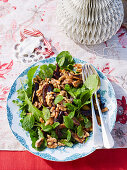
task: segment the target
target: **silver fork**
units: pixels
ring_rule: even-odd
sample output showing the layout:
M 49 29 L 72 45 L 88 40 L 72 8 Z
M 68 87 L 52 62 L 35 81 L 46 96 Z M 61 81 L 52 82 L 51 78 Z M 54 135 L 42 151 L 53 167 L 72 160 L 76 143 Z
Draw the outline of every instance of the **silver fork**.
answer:
M 91 96 L 91 104 L 92 112 L 93 128 L 93 138 L 94 146 L 96 147 L 100 147 L 104 146 L 106 148 L 112 148 L 114 145 L 114 141 L 110 133 L 108 126 L 107 122 L 106 124 L 102 116 L 102 114 L 98 100 L 97 96 L 97 92 L 94 93 L 96 102 L 98 109 L 99 114 L 101 121 L 102 132 L 100 132 L 100 126 L 98 125 L 95 113 L 93 102 L 93 98 Z M 100 79 L 98 74 L 92 65 L 88 64 L 85 64 L 82 68 L 83 81 L 85 81 L 88 76 L 93 74 L 97 75 L 99 79 L 98 88 L 97 90 L 101 89 L 100 88 Z M 103 136 L 103 141 L 102 139 Z

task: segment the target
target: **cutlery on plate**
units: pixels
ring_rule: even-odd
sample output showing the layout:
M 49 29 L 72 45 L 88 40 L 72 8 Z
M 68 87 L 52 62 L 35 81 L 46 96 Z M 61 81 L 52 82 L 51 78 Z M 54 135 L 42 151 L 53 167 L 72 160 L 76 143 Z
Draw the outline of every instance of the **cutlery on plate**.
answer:
M 89 64 L 86 64 L 82 66 L 82 73 L 83 81 L 84 83 L 86 79 L 87 79 L 89 75 L 93 75 L 93 74 L 98 76 L 99 84 L 98 82 L 98 87 L 96 91 L 96 92 L 94 92 L 96 102 L 98 109 L 99 114 L 101 122 L 101 126 L 102 132 L 100 131 L 100 127 L 97 122 L 94 106 L 93 101 L 93 95 L 91 98 L 92 117 L 93 125 L 93 139 L 94 147 L 100 147 L 104 146 L 106 148 L 112 148 L 114 145 L 114 141 L 112 136 L 111 135 L 108 125 L 108 123 L 106 123 L 102 115 L 101 109 L 98 101 L 97 95 L 97 91 L 100 89 L 101 83 L 100 78 L 97 72 L 93 66 Z

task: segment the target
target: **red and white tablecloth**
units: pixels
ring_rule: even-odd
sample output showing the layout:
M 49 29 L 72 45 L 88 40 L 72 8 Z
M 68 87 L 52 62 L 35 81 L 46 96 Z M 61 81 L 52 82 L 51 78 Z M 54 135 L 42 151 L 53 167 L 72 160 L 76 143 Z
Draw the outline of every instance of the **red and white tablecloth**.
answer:
M 64 34 L 58 26 L 56 20 L 56 8 L 57 0 L 17 0 L 0 0 L 0 150 L 24 150 L 20 143 L 16 140 L 11 131 L 8 124 L 6 112 L 6 102 L 7 98 L 10 88 L 14 81 L 21 72 L 33 63 L 31 61 L 27 62 L 22 62 L 15 58 L 14 51 L 14 45 L 22 38 L 29 37 L 27 30 L 35 33 L 35 30 L 39 30 L 44 36 L 47 41 L 52 47 L 50 54 L 46 57 L 52 57 L 53 53 L 57 53 L 64 50 L 68 50 L 75 57 L 82 59 L 91 63 L 101 70 L 108 78 L 111 82 L 115 90 L 118 104 L 118 108 L 117 119 L 116 124 L 112 132 L 112 134 L 115 140 L 115 148 L 121 147 L 126 148 L 127 146 L 127 32 L 126 28 L 122 27 L 120 29 L 115 36 L 112 37 L 112 39 L 106 42 L 99 45 L 87 47 L 84 45 L 80 45 L 76 44 Z

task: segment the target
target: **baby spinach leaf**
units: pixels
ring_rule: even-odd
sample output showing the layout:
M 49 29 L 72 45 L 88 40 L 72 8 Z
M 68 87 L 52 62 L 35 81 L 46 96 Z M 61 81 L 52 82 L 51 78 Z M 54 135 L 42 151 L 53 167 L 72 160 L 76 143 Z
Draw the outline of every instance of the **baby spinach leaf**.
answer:
M 68 51 L 64 51 L 59 54 L 58 55 L 56 58 L 56 61 L 60 68 L 70 69 L 69 70 L 71 69 L 72 71 L 73 67 L 74 61 L 71 55 Z
M 65 60 L 65 56 L 64 56 L 60 58 L 58 62 L 59 67 L 62 67 L 64 64 Z
M 74 111 L 78 108 L 71 103 L 64 103 L 64 107 L 65 106 L 69 109 L 67 110 Z
M 75 115 L 75 110 L 71 112 L 70 112 L 68 116 L 71 120 Z
M 55 122 L 52 126 L 54 130 L 58 125 L 59 127 L 60 123 L 59 122 Z
M 81 124 L 77 127 L 77 135 L 81 138 L 82 138 L 84 134 Z
M 87 118 L 88 117 L 82 116 L 83 120 L 84 118 L 85 128 L 90 128 L 92 126 L 92 122 Z
M 66 139 L 62 139 L 59 141 L 69 147 L 72 147 L 73 145 L 73 143 L 72 142 L 68 142 Z
M 79 107 L 81 107 L 82 103 L 81 99 L 73 99 L 73 102 Z
M 40 129 L 41 128 L 35 127 L 30 131 L 29 130 L 31 140 L 32 142 L 32 147 L 38 151 L 42 151 L 43 150 L 47 147 L 47 143 L 45 138 L 44 138 L 43 133 Z M 44 140 L 41 146 L 37 148 L 35 146 L 36 141 L 40 138 L 43 138 L 45 139 Z
M 40 66 L 40 70 L 39 74 L 40 78 L 44 79 L 47 78 L 52 78 L 53 77 L 53 73 L 56 68 L 56 66 L 52 64 L 48 64 L 50 65 L 44 65 Z
M 69 116 L 65 116 L 63 117 L 65 126 L 70 129 L 73 129 L 74 125 L 73 120 L 68 117 Z
M 74 98 L 76 98 L 75 92 L 78 90 L 76 88 L 72 88 L 67 84 L 66 84 L 64 89 Z
M 35 121 L 34 117 L 31 113 L 30 115 L 25 116 L 22 123 L 22 127 L 27 131 L 31 130 L 33 128 Z
M 46 127 L 44 123 L 39 124 L 38 122 L 37 126 L 40 126 L 44 132 L 48 132 L 52 130 L 52 126 L 50 125 L 46 125 Z
M 90 93 L 95 93 L 93 92 L 97 91 L 98 83 L 98 76 L 96 75 L 92 75 L 88 76 L 88 77 L 85 82 L 86 83 L 84 83 L 87 88 L 92 92 Z
M 35 144 L 38 139 L 38 129 L 37 128 L 33 128 L 33 129 L 29 131 L 31 140 L 32 142 L 32 146 L 35 150 L 36 149 Z
M 47 121 L 50 117 L 50 112 L 48 108 L 43 106 L 43 110 L 42 111 L 44 120 Z
M 50 64 L 47 66 L 52 69 L 54 72 L 56 69 L 56 65 Z
M 44 135 L 40 128 L 38 128 L 38 134 L 39 138 L 43 138 L 44 140 Z
M 60 89 L 56 88 L 54 88 L 53 92 L 57 92 L 55 93 L 60 92 Z
M 54 101 L 54 103 L 55 105 L 62 101 L 64 99 L 62 95 L 58 95 L 58 97 L 57 95 Z
M 27 93 L 28 97 L 31 97 L 32 95 L 32 80 L 34 75 L 36 71 L 39 66 L 34 66 L 36 67 L 31 67 L 27 74 L 28 79 L 27 84 L 28 84 Z
M 71 138 L 71 134 L 70 130 L 67 130 L 67 141 L 69 142 Z
M 32 103 L 29 99 L 26 92 L 25 91 L 24 86 L 23 88 L 23 92 L 25 96 L 25 102 L 28 106 L 28 109 L 29 113 L 32 113 L 37 121 L 41 120 L 40 119 L 41 116 L 43 118 L 42 112 L 39 110 L 33 105 L 32 104 Z

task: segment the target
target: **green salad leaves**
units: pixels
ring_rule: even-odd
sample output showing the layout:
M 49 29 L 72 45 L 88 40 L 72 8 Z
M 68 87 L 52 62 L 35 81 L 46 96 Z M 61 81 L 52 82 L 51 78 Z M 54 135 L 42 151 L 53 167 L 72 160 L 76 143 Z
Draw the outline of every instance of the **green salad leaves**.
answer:
M 63 96 L 62 95 L 58 95 L 58 97 L 57 95 L 54 101 L 55 106 L 57 104 L 63 100 Z
M 46 78 L 52 78 L 53 77 L 53 73 L 56 68 L 56 66 L 52 64 L 48 64 L 50 65 L 44 65 L 40 66 L 40 68 L 39 77 L 43 79 L 44 80 Z
M 97 91 L 98 83 L 99 83 L 98 76 L 96 75 L 90 75 L 86 80 L 84 84 L 91 92 L 91 93 L 95 93 L 93 92 Z
M 34 66 L 36 67 L 33 67 L 29 70 L 27 75 L 28 79 L 28 83 L 27 81 L 28 86 L 27 91 L 28 97 L 31 97 L 32 95 L 32 87 L 33 81 L 32 83 L 33 77 L 34 75 L 38 67 L 39 66 Z
M 33 115 L 31 114 L 27 115 L 26 115 L 23 120 L 22 127 L 27 131 L 31 130 L 33 128 L 35 121 L 35 119 Z
M 73 121 L 69 116 L 65 116 L 63 117 L 65 126 L 69 129 L 73 129 L 74 125 Z
M 56 61 L 61 69 L 73 70 L 73 66 L 75 62 L 74 61 L 71 55 L 68 51 L 64 51 L 59 54 L 58 55 L 56 58 Z
M 80 112 L 84 105 L 90 104 L 90 99 L 93 94 L 97 89 L 98 83 L 98 78 L 95 74 L 88 77 L 84 84 L 81 83 L 78 88 L 73 87 L 73 85 L 67 84 L 62 87 L 62 90 L 66 91 L 66 95 L 71 97 L 72 101 L 67 103 L 64 96 L 61 95 L 60 91 L 61 91 L 59 87 L 55 86 L 53 88 L 51 91 L 54 94 L 53 99 L 53 107 L 55 108 L 62 103 L 62 105 L 66 107 L 64 112 L 64 110 L 59 111 L 58 116 L 53 118 L 51 115 L 51 110 L 52 108 L 41 104 L 41 109 L 36 107 L 35 106 L 32 99 L 34 93 L 33 92 L 35 84 L 34 85 L 33 80 L 37 72 L 40 78 L 43 83 L 46 78 L 51 82 L 52 78 L 54 78 L 54 71 L 56 74 L 58 68 L 60 68 L 60 71 L 64 69 L 68 72 L 70 71 L 75 73 L 74 66 L 75 62 L 71 55 L 68 51 L 62 51 L 56 58 L 57 66 L 52 64 L 45 65 L 39 66 L 35 66 L 30 68 L 27 74 L 27 84 L 22 84 L 25 82 L 21 82 L 22 86 L 17 92 L 18 95 L 17 100 L 12 101 L 19 106 L 21 121 L 20 121 L 23 129 L 29 132 L 32 143 L 32 147 L 39 151 L 42 150 L 48 146 L 47 140 L 47 135 L 49 135 L 53 138 L 57 139 L 60 143 L 65 145 L 71 147 L 77 142 L 73 137 L 72 132 L 76 133 L 77 137 L 82 138 L 84 137 L 84 128 L 90 128 L 92 124 L 91 125 L 91 120 L 81 114 Z M 39 149 L 35 143 L 40 140 L 42 140 Z M 50 119 L 54 121 L 50 124 L 46 124 Z M 81 121 L 77 120 L 81 117 Z M 76 126 L 75 121 L 78 121 Z M 59 77 L 61 74 L 59 71 Z M 63 128 L 58 129 L 62 126 Z M 61 134 L 61 137 L 58 135 Z M 47 92 L 49 92 L 48 90 L 47 88 Z M 55 112 L 56 115 L 56 109 Z M 37 81 L 37 76 L 36 79 Z M 39 84 L 38 85 L 40 88 Z

